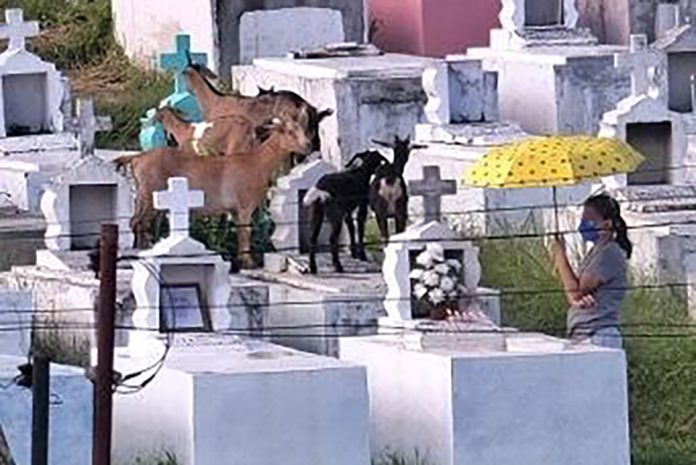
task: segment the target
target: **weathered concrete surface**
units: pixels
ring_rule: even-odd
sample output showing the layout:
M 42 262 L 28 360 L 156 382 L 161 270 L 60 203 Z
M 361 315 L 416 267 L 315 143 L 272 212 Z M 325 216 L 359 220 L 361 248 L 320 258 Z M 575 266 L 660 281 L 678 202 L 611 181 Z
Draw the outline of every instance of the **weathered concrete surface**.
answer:
M 223 78 L 229 78 L 231 65 L 240 63 L 241 48 L 240 39 L 240 23 L 243 13 L 248 12 L 297 7 L 309 7 L 335 9 L 341 12 L 346 41 L 362 42 L 366 33 L 366 29 L 363 2 L 355 0 L 202 0 L 195 1 L 184 0 L 112 0 L 116 37 L 124 47 L 128 56 L 135 59 L 145 66 L 153 66 L 153 58 L 169 48 L 174 36 L 178 33 L 185 32 L 191 35 L 193 51 L 209 53 L 212 68 L 219 72 Z M 288 24 L 287 28 L 292 28 L 293 24 Z
M 599 38 L 601 43 L 627 45 L 629 41 L 630 34 L 646 34 L 651 42 L 655 40 L 655 25 L 657 6 L 661 3 L 667 3 L 660 0 L 577 0 L 577 4 L 580 15 L 579 25 L 590 28 L 595 35 Z M 683 18 L 696 15 L 696 2 L 692 0 L 679 0 Z

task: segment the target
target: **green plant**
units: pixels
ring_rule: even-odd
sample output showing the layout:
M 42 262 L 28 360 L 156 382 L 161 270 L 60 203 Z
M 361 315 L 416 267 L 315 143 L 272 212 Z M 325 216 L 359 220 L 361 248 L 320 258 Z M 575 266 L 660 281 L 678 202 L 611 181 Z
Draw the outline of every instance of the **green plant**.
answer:
M 239 269 L 237 262 L 237 234 L 235 222 L 226 215 L 200 217 L 193 221 L 191 228 L 191 237 L 206 245 L 208 249 L 220 253 L 224 259 L 231 263 L 233 271 Z M 274 229 L 274 224 L 266 207 L 256 211 L 254 215 L 252 242 L 252 253 L 257 264 L 262 264 L 263 254 L 273 250 L 271 239 Z M 153 224 L 153 236 L 155 241 L 168 235 L 168 223 L 161 214 Z
M 88 334 L 78 334 L 80 331 L 72 332 L 61 328 L 61 326 L 65 326 L 67 322 L 58 320 L 52 315 L 41 319 L 39 323 L 41 329 L 34 329 L 32 332 L 32 346 L 34 350 L 38 350 L 47 355 L 51 362 L 67 365 L 81 367 L 88 367 L 90 362 L 90 343 Z
M 171 452 L 166 452 L 161 455 L 144 458 L 136 458 L 133 465 L 178 465 L 179 462 L 175 454 Z

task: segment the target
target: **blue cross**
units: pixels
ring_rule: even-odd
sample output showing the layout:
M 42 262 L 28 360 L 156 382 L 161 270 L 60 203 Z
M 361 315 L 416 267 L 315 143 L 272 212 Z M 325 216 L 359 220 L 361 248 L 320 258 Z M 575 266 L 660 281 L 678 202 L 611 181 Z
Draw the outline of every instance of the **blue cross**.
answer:
M 178 34 L 176 37 L 176 53 L 164 53 L 160 55 L 160 67 L 166 71 L 171 71 L 175 73 L 175 93 L 188 93 L 188 87 L 185 79 L 183 73 L 189 62 L 189 54 L 192 62 L 207 66 L 207 54 L 203 53 L 190 53 L 191 45 L 191 39 L 189 34 Z

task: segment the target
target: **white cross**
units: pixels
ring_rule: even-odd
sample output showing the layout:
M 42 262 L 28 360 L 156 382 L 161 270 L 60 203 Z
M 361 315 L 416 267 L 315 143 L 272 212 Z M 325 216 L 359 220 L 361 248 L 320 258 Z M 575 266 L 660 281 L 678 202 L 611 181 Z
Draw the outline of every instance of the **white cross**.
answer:
M 164 191 L 154 192 L 153 196 L 154 200 L 154 205 L 157 210 L 169 210 L 170 237 L 183 238 L 189 237 L 189 227 L 190 209 L 202 207 L 204 204 L 204 193 L 199 190 L 189 190 L 188 178 L 168 178 L 168 190 Z
M 6 24 L 0 25 L 0 39 L 9 39 L 8 51 L 26 49 L 26 37 L 34 37 L 38 35 L 40 30 L 38 22 L 34 21 L 24 22 L 22 9 L 9 9 L 5 11 Z
M 83 157 L 94 154 L 96 144 L 95 137 L 98 132 L 106 132 L 112 129 L 111 117 L 96 117 L 95 114 L 93 100 L 88 98 L 80 98 L 77 102 L 77 116 L 72 123 L 73 128 L 78 134 L 80 152 Z
M 617 54 L 615 57 L 615 66 L 618 68 L 627 68 L 631 70 L 631 76 L 632 96 L 650 95 L 654 98 L 659 91 L 654 81 L 655 74 L 657 67 L 660 63 L 660 58 L 659 54 L 649 49 L 648 46 L 647 36 L 643 34 L 634 34 L 630 36 L 630 52 L 626 54 Z
M 452 180 L 442 180 L 439 166 L 423 166 L 423 180 L 409 182 L 409 191 L 412 196 L 419 196 L 423 197 L 423 206 L 425 223 L 441 221 L 441 200 L 444 195 L 453 195 L 457 193 L 457 188 L 456 181 Z

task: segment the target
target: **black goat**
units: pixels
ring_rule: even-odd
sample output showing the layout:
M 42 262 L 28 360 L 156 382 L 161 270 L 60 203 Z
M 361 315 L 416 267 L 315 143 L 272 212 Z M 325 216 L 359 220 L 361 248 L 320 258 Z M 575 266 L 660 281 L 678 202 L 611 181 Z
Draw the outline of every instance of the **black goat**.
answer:
M 407 185 L 403 177 L 403 173 L 412 149 L 426 148 L 425 146 L 411 144 L 409 137 L 402 140 L 396 135 L 392 144 L 373 140 L 375 144 L 393 149 L 393 162 L 379 167 L 369 189 L 369 204 L 375 214 L 380 233 L 384 241 L 389 238 L 388 218 L 395 218 L 395 233 L 401 233 L 406 229 L 408 214 L 408 194 Z
M 324 175 L 307 193 L 303 201 L 304 205 L 310 208 L 311 227 L 310 270 L 312 274 L 317 274 L 316 255 L 317 242 L 325 216 L 329 219 L 331 227 L 330 243 L 333 265 L 336 272 L 341 273 L 343 269 L 339 257 L 339 246 L 338 242 L 343 222 L 345 222 L 349 232 L 351 253 L 352 257 L 363 261 L 367 260 L 364 248 L 364 234 L 369 201 L 368 195 L 370 179 L 378 168 L 388 162 L 378 151 L 365 151 L 354 156 L 343 171 Z M 355 225 L 353 221 L 353 213 L 357 208 L 357 243 L 355 236 Z

